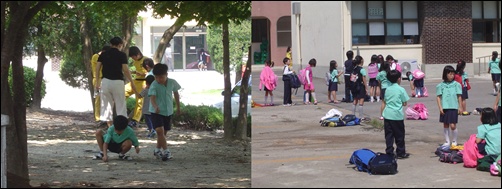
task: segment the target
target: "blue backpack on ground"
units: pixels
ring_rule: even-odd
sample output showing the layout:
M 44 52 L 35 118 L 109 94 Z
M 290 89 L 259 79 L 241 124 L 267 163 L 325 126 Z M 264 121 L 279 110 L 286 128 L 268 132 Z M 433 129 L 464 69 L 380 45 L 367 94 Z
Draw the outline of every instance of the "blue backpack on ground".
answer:
M 376 153 L 371 150 L 364 148 L 363 148 L 353 152 L 352 156 L 350 158 L 349 162 L 350 164 L 354 164 L 356 169 L 359 171 L 363 172 L 367 172 L 370 173 L 370 169 L 369 164 L 371 160 L 375 157 L 376 157 Z

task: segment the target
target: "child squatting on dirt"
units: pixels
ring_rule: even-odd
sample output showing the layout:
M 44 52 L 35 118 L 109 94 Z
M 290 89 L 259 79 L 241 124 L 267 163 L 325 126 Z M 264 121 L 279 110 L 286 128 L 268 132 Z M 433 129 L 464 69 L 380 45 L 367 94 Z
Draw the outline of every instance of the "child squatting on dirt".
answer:
M 131 127 L 128 127 L 128 120 L 126 116 L 118 115 L 113 121 L 113 125 L 109 127 L 106 133 L 100 128 L 96 133 L 96 137 L 98 145 L 100 149 L 100 153 L 96 155 L 93 159 L 101 159 L 107 163 L 108 159 L 107 153 L 109 149 L 110 152 L 119 153 L 119 159 L 126 160 L 133 160 L 130 156 L 126 154 L 131 148 L 134 145 L 136 153 L 140 153 L 139 143 L 134 131 Z

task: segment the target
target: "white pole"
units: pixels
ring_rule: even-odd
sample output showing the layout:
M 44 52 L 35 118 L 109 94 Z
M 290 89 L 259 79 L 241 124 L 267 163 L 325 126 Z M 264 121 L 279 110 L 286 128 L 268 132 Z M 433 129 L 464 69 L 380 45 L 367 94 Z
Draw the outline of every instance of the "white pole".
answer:
M 297 59 L 300 64 L 300 70 L 302 69 L 302 65 L 301 48 L 301 31 L 300 18 L 300 14 L 295 14 L 296 18 L 297 32 L 296 31 L 297 37 L 297 49 L 298 49 L 297 53 L 294 53 L 297 55 Z
M 1 188 L 7 188 L 6 169 L 7 168 L 6 161 L 6 126 L 9 125 L 9 116 L 7 115 L 1 114 Z

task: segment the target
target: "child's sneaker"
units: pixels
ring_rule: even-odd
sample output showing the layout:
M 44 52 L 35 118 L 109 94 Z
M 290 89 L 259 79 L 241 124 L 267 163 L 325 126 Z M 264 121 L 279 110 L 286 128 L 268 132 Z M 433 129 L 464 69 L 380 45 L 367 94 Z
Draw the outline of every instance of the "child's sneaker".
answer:
M 167 149 L 166 149 L 163 154 L 162 157 L 162 161 L 166 161 L 170 159 L 172 159 L 172 157 L 170 151 Z
M 128 161 L 132 160 L 132 157 L 128 156 L 130 155 L 124 154 L 120 154 L 119 152 L 119 159 L 124 160 L 130 160 Z
M 138 123 L 136 122 L 138 121 L 132 120 L 131 120 L 128 125 L 129 126 L 133 128 L 136 128 Z
M 153 155 L 158 159 L 162 158 L 162 154 L 160 150 L 154 150 L 154 151 Z
M 96 154 L 93 158 L 93 160 L 101 160 L 103 157 L 103 153 L 99 152 L 101 153 Z
M 156 131 L 154 130 L 152 130 L 148 135 L 147 137 L 149 138 L 153 138 L 156 134 Z
M 442 144 L 442 146 L 450 146 L 450 143 L 446 142 L 447 143 Z
M 457 146 L 457 142 L 455 141 L 453 141 L 451 145 L 452 146 Z

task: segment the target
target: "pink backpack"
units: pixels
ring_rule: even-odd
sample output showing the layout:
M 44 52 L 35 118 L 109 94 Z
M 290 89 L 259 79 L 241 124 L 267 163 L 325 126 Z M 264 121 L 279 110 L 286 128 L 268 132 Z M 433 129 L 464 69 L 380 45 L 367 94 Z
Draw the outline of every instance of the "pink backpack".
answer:
M 306 76 L 307 78 L 306 73 L 306 68 L 304 68 L 300 70 L 298 76 L 299 79 L 302 85 L 305 85 L 307 83 Z
M 419 102 L 419 103 L 414 104 L 413 109 L 417 111 L 419 114 L 419 119 L 424 120 L 428 119 L 428 110 L 425 105 L 425 104 Z
M 376 78 L 376 77 L 378 73 L 378 67 L 377 63 L 373 63 L 373 64 L 368 65 L 368 74 L 369 78 Z
M 477 160 L 484 157 L 484 155 L 480 154 L 478 148 L 476 141 L 476 134 L 471 134 L 469 139 L 464 143 L 464 149 L 462 150 L 463 156 L 464 167 L 469 168 L 476 168 L 477 166 Z M 485 142 L 484 139 L 483 142 Z
M 418 120 L 420 117 L 420 113 L 413 108 L 409 106 L 408 106 L 406 110 L 405 109 L 406 119 Z
M 424 85 L 423 88 L 423 95 L 424 97 L 428 97 L 429 95 L 428 96 L 428 91 L 426 87 Z
M 419 69 L 417 69 L 413 71 L 412 74 L 414 79 L 421 79 L 425 77 L 425 73 Z

